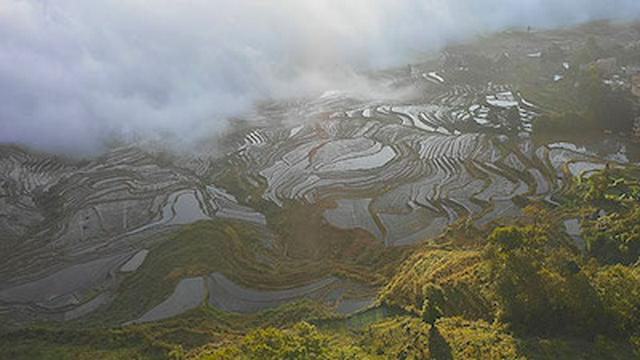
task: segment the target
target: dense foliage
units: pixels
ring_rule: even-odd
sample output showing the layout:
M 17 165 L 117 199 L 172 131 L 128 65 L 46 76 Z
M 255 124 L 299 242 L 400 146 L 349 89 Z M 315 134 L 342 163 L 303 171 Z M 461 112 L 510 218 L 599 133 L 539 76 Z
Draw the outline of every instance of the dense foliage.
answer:
M 629 265 L 637 262 L 640 257 L 640 183 L 637 176 L 637 169 L 606 169 L 586 179 L 581 179 L 577 186 L 576 194 L 583 210 L 590 211 L 584 222 L 583 234 L 587 242 L 589 253 L 603 264 L 613 264 L 620 263 Z
M 543 114 L 534 123 L 534 131 L 536 135 L 548 133 L 574 133 L 577 127 L 582 131 L 600 131 L 607 130 L 619 132 L 631 132 L 635 116 L 634 103 L 632 95 L 629 89 L 616 88 L 606 85 L 602 75 L 594 65 L 583 70 L 577 69 L 567 75 L 562 84 L 552 84 L 547 86 L 568 102 L 572 102 L 571 106 L 564 106 L 560 111 Z
M 547 335 L 571 334 L 593 336 L 596 332 L 605 331 L 607 324 L 598 295 L 581 268 L 580 260 L 567 249 L 551 244 L 548 235 L 541 229 L 530 226 L 520 227 L 499 228 L 493 231 L 489 239 L 488 255 L 494 278 L 495 293 L 498 304 L 497 319 L 502 322 L 510 324 L 518 332 Z
M 330 336 L 320 333 L 313 325 L 303 322 L 288 330 L 281 330 L 273 327 L 255 330 L 251 332 L 238 343 L 224 346 L 208 354 L 202 354 L 197 357 L 202 360 L 223 360 L 228 359 L 269 360 L 306 359 L 314 360 L 345 359 L 356 359 L 359 351 L 355 347 L 332 344 Z

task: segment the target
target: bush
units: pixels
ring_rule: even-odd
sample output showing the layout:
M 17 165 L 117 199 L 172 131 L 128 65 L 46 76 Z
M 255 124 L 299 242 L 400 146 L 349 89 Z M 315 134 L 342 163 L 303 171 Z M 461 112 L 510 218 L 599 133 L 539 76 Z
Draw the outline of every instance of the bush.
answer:
M 498 228 L 489 236 L 488 255 L 494 279 L 495 294 L 498 305 L 497 318 L 501 321 L 509 324 L 518 332 L 548 335 L 566 334 L 583 335 L 592 335 L 599 330 L 599 325 L 603 320 L 603 313 L 597 294 L 580 268 L 578 259 L 568 250 L 557 244 L 552 245 L 545 230 L 531 226 L 519 227 Z
M 225 346 L 210 354 L 200 356 L 201 360 L 248 359 L 254 360 L 315 359 L 358 359 L 359 349 L 349 346 L 344 346 L 333 344 L 328 336 L 320 333 L 313 325 L 303 322 L 298 324 L 289 330 L 282 330 L 272 327 L 254 330 L 246 336 L 238 343 Z
M 583 232 L 587 242 L 587 248 L 590 254 L 604 264 L 622 264 L 629 265 L 638 261 L 640 257 L 640 206 L 636 206 L 631 210 L 621 213 L 614 213 L 601 217 L 594 221 L 587 222 Z
M 637 334 L 640 329 L 640 271 L 636 268 L 632 268 L 620 265 L 616 265 L 607 267 L 598 271 L 591 276 L 593 285 L 596 290 L 608 316 L 614 325 L 614 330 L 618 335 L 623 336 L 630 334 Z

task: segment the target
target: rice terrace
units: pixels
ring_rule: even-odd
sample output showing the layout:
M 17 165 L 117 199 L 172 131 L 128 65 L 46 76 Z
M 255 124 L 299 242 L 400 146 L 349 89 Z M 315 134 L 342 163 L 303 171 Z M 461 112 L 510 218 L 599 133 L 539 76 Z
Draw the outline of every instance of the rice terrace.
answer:
M 367 91 L 341 87 L 259 98 L 246 110 L 229 115 L 224 129 L 188 140 L 190 146 L 165 146 L 184 135 L 109 137 L 100 150 L 87 156 L 16 137 L 0 137 L 0 359 L 632 359 L 640 357 L 640 25 L 632 19 L 611 18 L 542 27 L 519 23 L 451 41 L 400 64 L 358 70 L 351 81 L 366 84 Z M 0 130 L 14 126 L 10 121 L 17 107 L 0 110 Z M 22 90 L 0 84 L 0 104 L 9 103 L 4 93 Z M 3 27 L 0 23 L 0 50 L 5 51 Z M 131 83 L 147 75 L 131 72 Z M 245 79 L 226 79 L 239 88 Z M 133 105 L 126 105 L 135 114 L 146 112 Z M 72 117 L 71 107 L 55 107 Z M 126 97 L 145 97 L 131 90 Z

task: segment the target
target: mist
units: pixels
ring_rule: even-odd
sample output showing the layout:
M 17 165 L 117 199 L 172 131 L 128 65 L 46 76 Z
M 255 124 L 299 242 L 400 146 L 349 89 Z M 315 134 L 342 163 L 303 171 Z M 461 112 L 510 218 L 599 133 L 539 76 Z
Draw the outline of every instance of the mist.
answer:
M 288 0 L 270 1 L 248 0 L 199 0 L 177 1 L 159 0 L 97 1 L 75 0 L 0 0 L 0 142 L 22 144 L 39 150 L 87 155 L 99 153 L 111 138 L 142 138 L 168 134 L 186 143 L 224 131 L 229 117 L 240 116 L 260 100 L 312 95 L 328 90 L 365 91 L 356 74 L 362 71 L 404 64 L 427 52 L 436 50 L 450 42 L 464 40 L 477 34 L 515 26 L 553 27 L 598 19 L 635 19 L 640 17 L 640 2 L 636 0 L 352 0 Z

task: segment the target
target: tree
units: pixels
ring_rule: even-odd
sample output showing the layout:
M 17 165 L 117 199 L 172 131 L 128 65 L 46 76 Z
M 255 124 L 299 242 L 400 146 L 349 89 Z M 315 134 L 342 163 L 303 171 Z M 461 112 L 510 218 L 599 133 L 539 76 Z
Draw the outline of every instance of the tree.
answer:
M 617 335 L 625 335 L 637 333 L 640 329 L 640 272 L 636 269 L 620 265 L 606 267 L 594 273 L 591 280 L 595 288 L 599 295 L 608 316 L 612 319 Z
M 640 206 L 635 206 L 630 210 L 620 213 L 615 212 L 601 217 L 596 220 L 588 222 L 585 227 L 584 232 L 587 243 L 587 248 L 590 254 L 599 260 L 602 264 L 617 264 L 617 263 L 629 265 L 637 262 L 640 258 Z
M 566 333 L 577 335 L 589 335 L 598 330 L 596 325 L 602 323 L 603 313 L 595 291 L 582 271 L 577 257 L 560 243 L 549 241 L 548 231 L 545 227 L 524 226 L 496 228 L 489 237 L 487 254 L 489 258 L 498 308 L 497 319 L 511 325 L 515 331 L 547 335 Z
M 607 191 L 608 191 L 610 181 L 609 178 L 609 169 L 607 166 L 604 170 L 593 175 L 588 179 L 586 183 L 587 189 L 583 197 L 584 200 L 588 202 L 601 202 L 605 200 Z
M 423 289 L 423 302 L 421 314 L 423 320 L 433 326 L 435 326 L 436 320 L 444 315 L 443 308 L 445 303 L 443 290 L 438 286 L 431 283 L 425 285 Z

